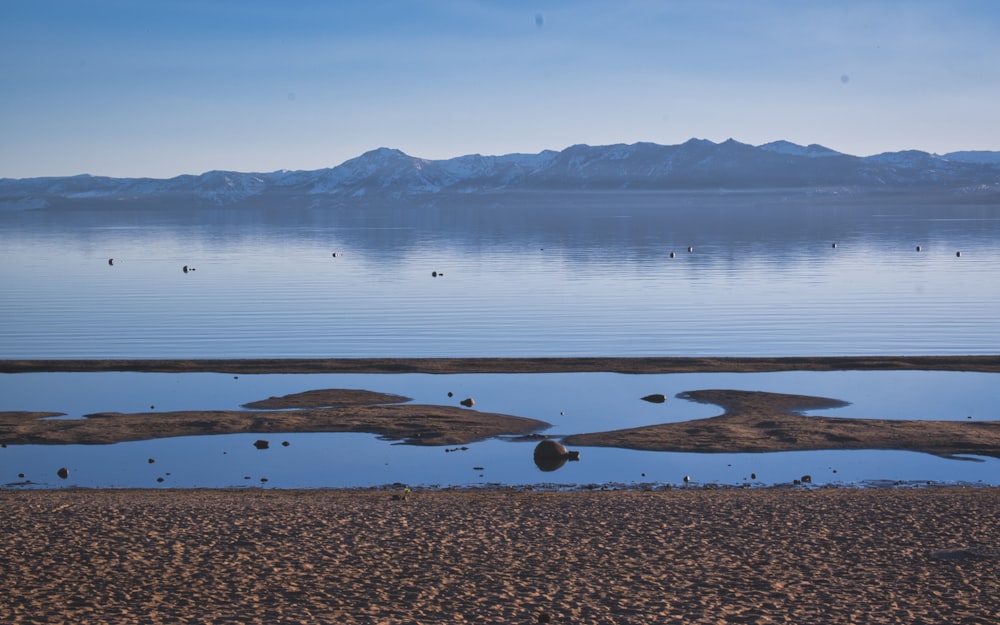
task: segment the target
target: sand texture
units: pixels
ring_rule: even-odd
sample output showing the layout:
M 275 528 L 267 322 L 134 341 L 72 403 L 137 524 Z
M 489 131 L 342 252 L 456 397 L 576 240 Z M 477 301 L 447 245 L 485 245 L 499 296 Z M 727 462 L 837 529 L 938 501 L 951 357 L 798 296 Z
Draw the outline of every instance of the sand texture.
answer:
M 682 399 L 723 406 L 724 414 L 710 418 L 611 431 L 571 435 L 563 440 L 568 445 L 616 447 L 650 451 L 694 452 L 717 453 L 799 451 L 838 449 L 886 449 L 924 452 L 942 456 L 973 455 L 1000 457 L 1000 421 L 950 421 L 835 418 L 815 415 L 801 416 L 797 411 L 833 408 L 844 405 L 841 401 L 824 398 L 753 391 L 723 390 L 699 390 L 679 394 Z
M 451 445 L 464 444 L 504 435 L 528 434 L 549 425 L 541 421 L 513 416 L 475 411 L 455 406 L 347 403 L 343 405 L 285 410 L 178 411 L 174 412 L 120 413 L 111 412 L 90 414 L 82 419 L 43 419 L 54 413 L 0 411 L 0 441 L 4 444 L 103 444 L 181 436 L 245 433 L 270 434 L 300 432 L 361 432 L 375 434 L 385 439 L 416 445 Z M 275 407 L 285 404 L 306 404 L 296 398 L 271 398 L 257 403 Z M 302 395 L 332 395 L 336 390 L 306 392 Z M 398 397 L 372 393 L 371 396 Z
M 413 492 L 407 500 L 385 491 L 0 491 L 0 622 L 15 625 L 34 623 L 538 623 L 793 623 L 799 625 L 952 623 L 992 625 L 1000 621 L 1000 489 L 903 490 L 692 490 L 592 492 Z

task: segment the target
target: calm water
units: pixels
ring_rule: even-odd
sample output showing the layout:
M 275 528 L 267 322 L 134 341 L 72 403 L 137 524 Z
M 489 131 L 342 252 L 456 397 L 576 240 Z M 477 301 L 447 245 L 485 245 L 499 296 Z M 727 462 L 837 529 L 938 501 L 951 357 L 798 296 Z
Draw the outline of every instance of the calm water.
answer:
M 997 353 L 1000 346 L 1000 207 L 814 206 L 767 200 L 731 200 L 593 195 L 510 204 L 413 210 L 387 209 L 236 213 L 0 213 L 0 358 L 670 355 L 799 355 Z
M 249 434 L 176 438 L 96 446 L 8 446 L 0 451 L 0 487 L 242 487 L 347 487 L 405 483 L 412 485 L 557 484 L 680 484 L 687 474 L 697 483 L 770 485 L 788 483 L 808 473 L 816 484 L 856 485 L 877 481 L 909 481 L 1000 485 L 1000 458 L 946 459 L 920 453 L 872 450 L 757 454 L 693 454 L 581 448 L 581 459 L 551 473 L 541 472 L 531 461 L 534 443 L 497 439 L 470 444 L 464 451 L 446 453 L 442 447 L 416 447 L 391 443 L 363 434 Z M 95 411 L 146 412 L 152 404 L 158 410 L 235 409 L 248 401 L 318 388 L 363 388 L 405 395 L 420 403 L 453 405 L 459 397 L 474 396 L 478 410 L 527 416 L 553 424 L 545 433 L 555 436 L 709 417 L 719 413 L 720 408 L 673 398 L 660 405 L 638 399 L 653 392 L 670 395 L 701 388 L 727 388 L 828 396 L 851 402 L 849 406 L 817 412 L 840 417 L 968 421 L 1000 419 L 1000 375 L 979 373 L 892 371 L 884 372 L 791 372 L 755 374 L 689 374 L 627 375 L 606 373 L 421 375 L 258 375 L 103 373 L 83 374 L 21 374 L 0 376 L 0 391 L 5 409 L 63 412 L 74 419 Z M 261 452 L 252 445 L 259 438 L 269 439 L 272 448 Z M 71 470 L 67 481 L 55 476 L 59 466 Z
M 423 209 L 280 210 L 132 213 L 112 210 L 82 213 L 0 212 L 0 358 L 126 358 L 522 356 L 981 354 L 1000 350 L 1000 207 L 806 203 L 779 197 L 584 194 L 558 197 L 531 196 Z M 356 486 L 382 484 L 678 483 L 686 473 L 699 483 L 738 483 L 754 472 L 762 484 L 784 483 L 809 472 L 817 483 L 909 480 L 1000 484 L 998 460 L 963 461 L 886 451 L 703 455 L 584 449 L 583 459 L 548 475 L 533 467 L 530 444 L 499 440 L 476 443 L 463 453 L 395 445 L 364 435 L 280 435 L 291 445 L 259 452 L 251 445 L 258 435 L 185 438 L 94 447 L 9 446 L 0 451 L 0 483 L 57 486 Z M 828 396 L 853 402 L 836 415 L 875 418 L 999 419 L 996 376 L 923 372 L 792 373 L 692 376 L 539 375 L 535 376 L 246 376 L 124 374 L 0 376 L 0 410 L 47 410 L 77 416 L 96 411 L 235 407 L 246 401 L 314 388 L 347 387 L 401 393 L 421 402 L 445 403 L 447 391 L 476 397 L 478 409 L 521 415 L 552 423 L 555 435 L 710 416 L 718 409 L 675 399 L 656 407 L 635 399 L 653 392 L 674 393 L 701 388 L 736 388 Z M 59 465 L 71 468 L 69 481 L 53 477 Z

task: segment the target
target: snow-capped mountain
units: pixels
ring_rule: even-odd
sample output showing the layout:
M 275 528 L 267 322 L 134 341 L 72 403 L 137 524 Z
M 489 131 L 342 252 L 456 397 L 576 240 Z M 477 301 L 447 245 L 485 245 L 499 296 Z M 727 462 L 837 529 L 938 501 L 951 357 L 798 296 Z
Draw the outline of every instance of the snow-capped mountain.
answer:
M 405 199 L 416 201 L 467 194 L 541 190 L 782 190 L 810 192 L 832 189 L 860 192 L 916 191 L 955 194 L 997 194 L 1000 190 L 1000 152 L 960 152 L 938 155 L 917 151 L 891 152 L 863 158 L 844 154 L 819 145 L 803 146 L 781 140 L 754 147 L 731 139 L 718 143 L 698 138 L 676 145 L 641 143 L 603 146 L 573 145 L 561 151 L 495 156 L 470 155 L 444 160 L 424 160 L 390 148 L 375 149 L 327 170 L 254 173 L 215 171 L 166 179 L 136 178 L 123 179 L 89 176 L 19 179 L 0 179 L 0 209 L 132 206 L 231 206 L 288 204 L 314 206 L 331 206 Z

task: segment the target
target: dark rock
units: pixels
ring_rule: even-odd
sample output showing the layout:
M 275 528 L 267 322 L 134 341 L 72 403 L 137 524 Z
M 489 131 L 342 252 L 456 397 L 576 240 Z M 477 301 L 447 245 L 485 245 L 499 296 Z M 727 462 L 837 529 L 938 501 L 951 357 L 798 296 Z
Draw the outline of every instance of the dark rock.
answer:
M 57 476 L 62 479 L 67 479 L 69 474 L 69 472 L 67 468 L 63 467 L 57 470 Z
M 151 464 L 155 463 L 155 459 L 151 457 L 146 461 L 150 464 Z
M 569 460 L 579 460 L 579 452 L 571 452 L 567 450 L 565 446 L 554 440 L 546 439 L 537 444 L 534 451 L 533 458 L 536 465 L 540 470 L 548 472 L 556 470 L 560 468 Z
M 269 447 L 269 442 L 265 440 L 259 439 L 254 444 L 255 447 L 260 450 L 268 449 Z
M 469 397 L 460 401 L 460 404 L 466 407 L 470 407 L 474 406 L 475 402 L 473 398 Z
M 667 399 L 665 395 L 661 394 L 651 394 L 640 398 L 643 400 L 652 403 L 664 403 Z

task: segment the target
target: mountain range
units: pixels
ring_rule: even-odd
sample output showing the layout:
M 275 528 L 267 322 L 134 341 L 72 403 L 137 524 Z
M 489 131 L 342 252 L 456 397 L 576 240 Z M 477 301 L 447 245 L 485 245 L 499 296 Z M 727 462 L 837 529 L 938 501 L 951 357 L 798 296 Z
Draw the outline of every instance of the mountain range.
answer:
M 575 145 L 560 151 L 494 156 L 468 155 L 445 160 L 426 160 L 389 148 L 378 148 L 331 168 L 308 171 L 278 171 L 267 173 L 212 171 L 199 175 L 183 175 L 168 179 L 85 176 L 0 179 L 0 209 L 21 210 L 83 207 L 204 206 L 273 206 L 279 203 L 315 207 L 408 201 L 417 203 L 452 197 L 522 191 L 645 190 L 678 191 L 777 191 L 801 193 L 855 194 L 898 192 L 968 197 L 990 200 L 1000 197 L 1000 151 L 965 151 L 939 155 L 918 151 L 891 152 L 865 157 L 852 156 L 818 145 L 802 146 L 782 140 L 755 146 L 730 139 L 719 144 L 698 138 L 676 145 L 642 143 L 601 146 Z

